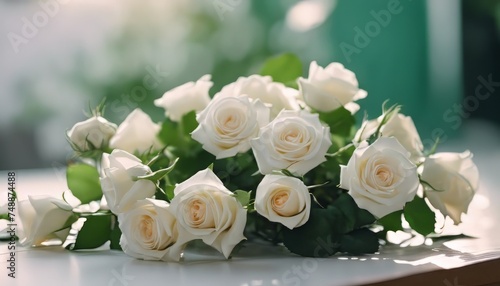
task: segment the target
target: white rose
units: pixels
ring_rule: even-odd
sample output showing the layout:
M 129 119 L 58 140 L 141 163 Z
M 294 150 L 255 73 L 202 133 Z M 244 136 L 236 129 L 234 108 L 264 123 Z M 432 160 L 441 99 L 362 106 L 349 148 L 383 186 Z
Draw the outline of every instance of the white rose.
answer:
M 291 229 L 301 226 L 307 222 L 310 214 L 311 200 L 308 189 L 302 181 L 296 178 L 292 177 L 277 175 L 266 175 L 258 186 L 256 191 L 255 200 L 255 208 L 259 214 L 265 217 L 272 222 L 278 222 Z
M 129 255 L 138 259 L 149 260 L 178 261 L 181 253 L 173 252 L 171 246 L 176 242 L 177 236 L 176 219 L 168 210 L 169 205 L 166 201 L 151 199 L 138 200 L 129 211 L 122 213 L 118 216 L 119 224 L 122 234 L 120 240 L 120 244 L 124 252 Z
M 339 63 L 331 63 L 324 69 L 314 61 L 310 65 L 308 79 L 300 78 L 298 80 L 300 93 L 306 104 L 311 107 L 321 112 L 329 112 L 343 106 L 353 113 L 359 110 L 359 106 L 352 102 L 366 97 L 367 93 L 365 90 L 359 89 L 357 80 L 355 75 L 352 71 L 345 69 L 343 65 Z
M 395 211 L 403 209 L 405 204 L 413 199 L 419 186 L 419 181 L 416 165 L 411 162 L 409 158 L 409 152 L 394 138 L 387 138 L 381 137 L 375 141 L 372 145 L 362 144 L 355 150 L 347 165 L 348 166 L 341 166 L 340 188 L 347 189 L 359 207 L 367 210 L 379 219 L 384 216 Z
M 38 246 L 49 239 L 58 238 L 64 241 L 68 234 L 71 225 L 66 225 L 71 216 L 73 216 L 72 207 L 62 200 L 46 196 L 29 196 L 27 200 L 19 201 L 18 208 L 23 230 L 20 234 L 20 241 L 22 245 L 29 246 L 33 245 Z
M 411 153 L 411 160 L 414 162 L 419 162 L 423 155 L 423 145 L 412 118 L 399 113 L 397 113 L 392 115 L 386 123 L 381 127 L 380 132 L 382 137 L 395 137 L 403 147 Z M 354 138 L 354 141 L 359 142 L 366 140 L 373 134 L 375 133 L 378 127 L 382 122 L 384 115 L 382 115 L 376 119 L 364 122 L 361 127 L 357 132 Z
M 161 98 L 155 100 L 154 104 L 165 109 L 165 115 L 173 121 L 180 121 L 184 115 L 192 111 L 201 111 L 207 106 L 210 101 L 209 90 L 212 87 L 213 83 L 210 75 L 205 75 L 195 82 L 189 82 L 174 88 L 165 93 Z
M 425 194 L 431 204 L 436 208 L 440 210 L 443 215 L 448 216 L 458 225 L 461 221 L 461 214 L 466 213 L 469 205 L 479 185 L 479 173 L 477 167 L 472 160 L 472 154 L 468 151 L 461 153 L 437 153 L 426 158 L 421 176 L 422 180 L 430 184 L 430 186 L 424 185 Z
M 151 174 L 152 172 L 150 168 L 142 163 L 137 157 L 123 150 L 116 149 L 110 154 L 104 153 L 102 157 L 102 176 L 100 179 L 102 190 L 107 202 L 109 209 L 116 214 L 126 211 L 131 208 L 136 201 L 145 198 L 151 197 L 155 194 L 156 188 L 155 184 L 148 180 L 141 179 L 135 180 L 136 177 Z
M 252 140 L 251 144 L 259 169 L 262 174 L 270 174 L 276 170 L 288 169 L 291 172 L 299 175 L 303 175 L 323 162 L 326 161 L 325 156 L 332 143 L 330 137 L 329 127 L 321 124 L 318 114 L 312 114 L 304 110 L 298 111 L 292 111 L 284 110 L 271 122 L 262 128 L 259 137 Z
M 174 198 L 171 203 L 170 209 L 177 219 L 179 233 L 178 242 L 181 245 L 195 239 L 201 239 L 207 244 L 215 248 L 227 258 L 230 254 L 235 245 L 245 238 L 243 234 L 246 223 L 246 211 L 229 190 L 225 188 L 221 181 L 210 169 L 206 169 L 197 173 L 193 176 L 180 184 L 177 184 L 174 190 Z
M 104 118 L 100 116 L 95 116 L 83 121 L 75 124 L 67 134 L 70 141 L 77 147 L 79 151 L 87 151 L 93 149 L 99 149 L 103 147 L 108 145 L 110 139 L 116 132 L 117 127 L 115 123 L 111 123 Z
M 259 131 L 261 127 L 269 123 L 269 109 L 259 100 L 252 101 L 246 96 L 238 97 L 219 97 L 214 99 L 196 118 L 200 125 L 192 132 L 192 138 L 202 144 L 204 149 L 216 156 L 217 159 L 231 157 L 239 153 L 244 153 L 250 149 L 250 140 L 258 136 Z
M 291 110 L 300 110 L 299 102 L 297 101 L 298 93 L 295 89 L 289 88 L 280 83 L 273 82 L 271 76 L 252 75 L 248 77 L 239 77 L 236 82 L 229 84 L 222 88 L 222 90 L 214 96 L 214 99 L 218 97 L 233 97 L 242 95 L 246 95 L 254 100 L 258 99 L 260 100 L 271 108 L 271 118 L 276 117 L 282 109 Z
M 132 153 L 136 152 L 143 153 L 147 151 L 156 151 L 161 149 L 162 145 L 157 136 L 161 128 L 159 124 L 154 123 L 148 115 L 138 108 L 129 114 L 123 122 L 119 126 L 115 135 L 110 139 L 110 147 L 114 149 L 120 149 Z

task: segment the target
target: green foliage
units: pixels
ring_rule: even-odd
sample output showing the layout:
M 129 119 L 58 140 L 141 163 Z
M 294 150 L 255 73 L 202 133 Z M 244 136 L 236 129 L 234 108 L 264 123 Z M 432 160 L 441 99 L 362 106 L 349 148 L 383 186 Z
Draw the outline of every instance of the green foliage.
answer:
M 196 120 L 196 115 L 195 111 L 191 111 L 183 116 L 179 122 L 174 122 L 167 118 L 163 122 L 161 129 L 157 137 L 166 145 L 170 148 L 174 149 L 180 149 L 184 154 L 188 154 L 192 149 L 192 147 L 199 143 L 191 139 L 190 133 L 194 131 L 198 125 L 198 123 Z
M 170 202 L 170 201 L 167 196 L 163 189 L 162 189 L 157 185 L 156 191 L 154 197 L 155 199 Z
M 142 179 L 145 180 L 149 180 L 153 182 L 156 182 L 161 179 L 168 174 L 173 170 L 175 166 L 178 161 L 178 158 L 176 158 L 172 164 L 167 168 L 164 168 L 156 171 L 150 174 L 142 176 L 138 176 L 134 179 L 138 180 Z
M 99 175 L 97 170 L 95 167 L 85 164 L 76 164 L 68 166 L 67 171 L 67 180 L 68 188 L 71 190 L 72 194 L 80 200 L 82 204 L 86 204 L 92 201 L 99 200 L 102 198 L 102 192 L 99 180 Z
M 114 216 L 114 226 L 112 230 L 111 229 L 110 240 L 110 249 L 118 250 L 122 250 L 122 249 L 119 243 L 120 243 L 120 240 L 122 232 L 121 231 L 118 225 L 118 222 L 116 216 Z
M 246 207 L 249 204 L 251 195 L 251 191 L 249 192 L 242 190 L 237 190 L 235 191 L 234 192 L 234 197 L 240 202 L 242 206 Z
M 343 137 L 350 137 L 354 126 L 355 126 L 355 117 L 348 110 L 343 107 L 340 107 L 328 113 L 322 112 L 318 112 L 320 120 L 321 120 L 330 126 L 330 131 L 332 134 L 339 135 Z
M 180 156 L 175 168 L 169 173 L 168 177 L 171 184 L 179 183 L 187 179 L 199 171 L 207 168 L 215 159 L 213 155 L 209 153 L 201 149 L 196 153 L 188 155 Z
M 309 257 L 327 257 L 336 253 L 340 246 L 339 242 L 342 235 L 333 231 L 334 225 L 339 218 L 338 213 L 331 212 L 331 210 L 318 208 L 312 208 L 310 214 L 309 220 L 303 225 L 297 228 L 290 230 L 287 228 L 283 228 L 283 243 L 290 251 L 296 254 Z
M 85 216 L 86 220 L 83 226 L 80 230 L 77 235 L 76 242 L 69 246 L 71 250 L 88 249 L 93 249 L 103 245 L 105 243 L 110 239 L 112 230 L 111 227 L 112 219 L 112 215 L 108 213 L 96 213 L 88 216 Z
M 158 137 L 162 142 L 168 146 L 172 146 L 177 147 L 182 146 L 184 142 L 183 137 L 184 136 L 179 136 L 178 127 L 178 123 L 174 122 L 167 118 L 163 121 Z
M 191 133 L 195 130 L 198 125 L 196 118 L 196 113 L 193 111 L 183 116 L 180 122 L 174 122 L 167 118 L 164 121 L 158 136 L 161 141 L 166 145 L 165 153 L 167 153 L 170 161 L 179 158 L 175 165 L 172 169 L 160 171 L 168 175 L 169 185 L 182 182 L 197 172 L 206 168 L 215 161 L 215 157 L 211 154 L 202 149 L 201 144 L 191 138 Z M 166 189 L 168 199 L 170 195 Z
M 359 209 L 357 213 L 356 214 L 356 219 L 354 227 L 357 228 L 373 224 L 376 220 L 376 218 L 368 211 L 364 209 Z
M 73 213 L 66 221 L 63 225 L 62 227 L 55 231 L 53 232 L 57 232 L 68 228 L 72 226 L 72 224 L 78 220 L 79 216 L 77 214 Z
M 174 192 L 175 186 L 173 185 L 166 185 L 164 189 L 167 200 L 170 201 L 174 198 Z
M 374 253 L 378 251 L 379 247 L 379 243 L 378 239 L 377 234 L 366 228 L 360 228 L 362 229 L 357 229 L 343 236 L 342 237 L 340 243 L 340 252 L 345 252 L 350 254 L 359 255 L 369 253 Z
M 423 198 L 416 196 L 412 201 L 407 203 L 404 209 L 404 216 L 407 221 L 412 229 L 425 236 L 433 232 L 435 223 L 435 214 L 429 207 Z
M 378 223 L 384 227 L 384 231 L 394 231 L 403 230 L 402 226 L 402 222 L 401 218 L 404 211 L 400 210 L 389 214 L 379 219 L 378 218 Z
M 338 251 L 347 252 L 353 254 L 372 253 L 378 250 L 378 241 L 375 234 L 367 229 L 359 227 L 371 224 L 375 221 L 375 217 L 365 210 L 359 208 L 352 198 L 349 194 L 342 193 L 334 203 L 325 208 L 314 206 L 311 210 L 308 222 L 302 226 L 291 230 L 284 228 L 283 233 L 283 241 L 285 246 L 291 251 L 302 256 L 317 257 L 324 257 L 332 255 Z M 367 237 L 367 246 L 360 248 L 356 245 Z M 373 243 L 373 236 L 376 240 L 376 248 Z
M 214 173 L 218 176 L 227 188 L 232 191 L 240 189 L 247 190 L 255 190 L 262 179 L 262 174 L 253 175 L 259 170 L 251 151 L 248 152 L 239 154 L 233 157 L 216 160 L 214 162 L 213 169 Z
M 286 53 L 281 55 L 271 58 L 266 61 L 261 69 L 260 74 L 263 75 L 268 75 L 272 77 L 274 82 L 280 82 L 285 84 L 291 87 L 297 87 L 295 82 L 298 77 L 302 76 L 302 64 L 300 60 L 296 55 L 290 53 Z

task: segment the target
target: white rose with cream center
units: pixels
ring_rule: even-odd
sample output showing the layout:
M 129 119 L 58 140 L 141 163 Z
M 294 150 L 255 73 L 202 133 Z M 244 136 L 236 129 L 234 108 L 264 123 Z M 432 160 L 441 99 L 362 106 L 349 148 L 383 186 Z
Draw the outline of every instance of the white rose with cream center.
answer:
M 394 138 L 379 137 L 372 145 L 362 144 L 355 150 L 347 165 L 341 167 L 340 187 L 347 190 L 360 208 L 365 209 L 378 218 L 380 218 L 395 211 L 403 209 L 404 205 L 413 199 L 419 186 L 419 181 L 416 165 L 411 162 L 409 152 Z
M 201 239 L 204 243 L 213 247 L 223 254 L 227 258 L 236 244 L 245 239 L 243 233 L 246 223 L 246 211 L 241 204 L 237 201 L 232 192 L 227 189 L 216 175 L 210 169 L 206 169 L 197 173 L 185 181 L 175 186 L 174 193 L 174 198 L 171 203 L 170 209 L 177 219 L 178 225 L 179 235 L 177 243 L 181 246 L 194 239 Z
M 246 96 L 240 96 L 238 97 L 219 97 L 214 99 L 202 112 L 197 115 L 198 126 L 192 133 L 192 138 L 202 144 L 204 149 L 216 156 L 217 159 L 231 157 L 239 153 L 244 153 L 250 149 L 250 140 L 258 136 L 260 128 L 269 122 L 269 108 L 264 105 L 260 100 L 252 100 Z
M 256 191 L 255 202 L 255 208 L 259 214 L 274 222 L 278 222 L 291 229 L 301 226 L 307 222 L 309 218 L 311 203 L 310 195 L 308 189 L 301 180 L 292 177 L 277 175 L 266 175 L 258 186 Z
M 169 204 L 165 201 L 152 199 L 138 200 L 129 211 L 122 213 L 118 216 L 119 224 L 122 234 L 120 240 L 120 244 L 124 252 L 129 255 L 138 259 L 149 260 L 178 261 L 180 258 L 180 253 L 176 251 L 172 251 L 171 246 L 176 242 L 177 236 L 176 219 L 168 210 Z
M 285 169 L 298 175 L 303 175 L 323 162 L 326 161 L 325 156 L 329 147 L 331 146 L 330 131 L 328 126 L 323 126 L 319 119 L 318 114 L 312 114 L 304 110 L 298 111 L 292 111 L 284 110 L 271 122 L 262 128 L 259 137 L 252 140 L 251 145 L 261 174 L 271 174 L 273 171 Z

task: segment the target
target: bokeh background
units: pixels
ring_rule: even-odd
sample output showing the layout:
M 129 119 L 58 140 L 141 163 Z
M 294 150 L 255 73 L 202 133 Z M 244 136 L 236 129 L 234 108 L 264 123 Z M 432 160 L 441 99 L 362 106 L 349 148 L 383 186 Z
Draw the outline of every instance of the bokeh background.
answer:
M 500 0 L 424 0 L 345 0 L 261 1 L 227 0 L 128 1 L 64 0 L 16 1 L 0 0 L 0 170 L 60 167 L 72 156 L 64 134 L 74 123 L 85 119 L 85 112 L 105 98 L 108 106 L 105 116 L 118 124 L 136 107 L 141 107 L 157 121 L 163 119 L 163 110 L 154 106 L 152 101 L 171 88 L 206 74 L 213 74 L 212 94 L 238 77 L 257 72 L 266 58 L 285 52 L 295 53 L 304 61 L 304 76 L 312 59 L 324 66 L 333 61 L 340 62 L 357 74 L 360 87 L 368 91 L 368 97 L 359 102 L 362 108 L 360 118 L 366 112 L 370 118 L 378 117 L 383 100 L 403 104 L 403 112 L 413 117 L 427 148 L 438 135 L 445 140 L 459 137 L 467 125 L 500 133 Z

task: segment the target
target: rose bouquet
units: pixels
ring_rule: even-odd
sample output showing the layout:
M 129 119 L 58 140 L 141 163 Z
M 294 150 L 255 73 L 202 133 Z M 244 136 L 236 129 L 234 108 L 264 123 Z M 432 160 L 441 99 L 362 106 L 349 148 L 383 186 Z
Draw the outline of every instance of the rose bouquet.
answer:
M 361 254 L 377 252 L 389 231 L 403 231 L 416 235 L 435 235 L 436 213 L 450 217 L 456 225 L 461 222 L 461 214 L 466 212 L 478 186 L 478 172 L 470 153 L 434 153 L 435 148 L 425 151 L 412 119 L 402 114 L 399 106 L 383 107 L 381 115 L 372 120 L 364 120 L 357 129 L 354 115 L 359 109 L 358 101 L 368 94 L 359 87 L 355 74 L 336 62 L 323 68 L 312 61 L 307 78 L 302 77 L 302 65 L 294 55 L 286 54 L 267 61 L 260 74 L 239 78 L 210 97 L 209 91 L 213 84 L 209 75 L 170 90 L 155 101 L 155 105 L 165 109 L 165 119 L 159 123 L 153 122 L 148 114 L 136 108 L 119 126 L 105 119 L 102 105 L 95 109 L 89 119 L 75 124 L 67 134 L 68 140 L 75 152 L 75 159 L 67 168 L 68 189 L 61 199 L 45 197 L 31 197 L 18 205 L 25 232 L 20 242 L 38 247 L 51 238 L 58 238 L 70 250 L 97 248 L 109 241 L 111 249 L 122 249 L 127 255 L 146 260 L 179 261 L 186 246 L 195 239 L 216 249 L 228 258 L 236 247 L 247 239 L 265 241 L 283 245 L 292 252 L 304 256 L 324 257 L 338 253 Z

